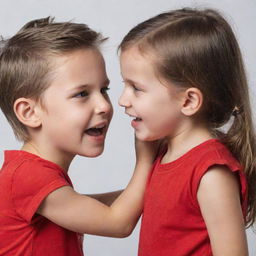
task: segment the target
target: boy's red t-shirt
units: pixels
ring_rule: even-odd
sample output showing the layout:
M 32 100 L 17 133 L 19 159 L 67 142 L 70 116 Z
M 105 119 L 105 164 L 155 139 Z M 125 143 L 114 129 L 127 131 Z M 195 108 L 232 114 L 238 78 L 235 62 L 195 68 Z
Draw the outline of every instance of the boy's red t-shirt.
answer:
M 215 139 L 211 139 L 197 146 L 173 162 L 161 164 L 162 154 L 155 162 L 151 176 L 149 178 L 145 195 L 144 209 L 141 227 L 139 247 L 139 256 L 211 256 L 212 252 L 209 238 L 206 226 L 200 210 L 199 204 L 197 200 L 197 191 L 202 177 L 212 165 L 225 165 L 233 172 L 237 173 L 241 187 L 241 202 L 244 215 L 246 211 L 246 180 L 244 174 L 240 165 L 225 146 Z
M 0 174 L 0 256 L 40 256 L 44 255 L 51 256 L 82 256 L 82 236 L 76 233 L 63 228 L 40 215 L 36 214 L 37 209 L 46 196 L 53 191 L 63 186 L 73 186 L 67 174 L 57 165 L 27 152 L 26 151 L 5 151 L 5 159 Z

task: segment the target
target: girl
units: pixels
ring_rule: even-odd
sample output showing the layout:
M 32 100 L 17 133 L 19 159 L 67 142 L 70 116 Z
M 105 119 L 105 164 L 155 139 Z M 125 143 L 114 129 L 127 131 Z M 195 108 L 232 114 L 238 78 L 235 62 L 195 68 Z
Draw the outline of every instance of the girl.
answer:
M 149 141 L 166 138 L 168 146 L 159 156 L 154 165 L 146 190 L 139 246 L 139 256 L 193 255 L 236 256 L 248 255 L 244 222 L 250 226 L 255 221 L 256 209 L 256 197 L 255 136 L 253 128 L 248 90 L 241 54 L 237 42 L 230 26 L 217 11 L 209 10 L 180 9 L 161 14 L 139 24 L 126 35 L 121 43 L 121 70 L 125 85 L 119 104 L 124 107 L 127 114 L 134 118 L 131 123 L 138 139 Z

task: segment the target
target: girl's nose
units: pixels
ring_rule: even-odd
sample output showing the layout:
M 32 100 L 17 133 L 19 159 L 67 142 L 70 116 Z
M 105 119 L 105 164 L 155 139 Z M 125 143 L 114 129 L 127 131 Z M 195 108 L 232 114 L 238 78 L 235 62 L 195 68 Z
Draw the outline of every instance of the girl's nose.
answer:
M 125 107 L 130 107 L 130 105 L 131 105 L 128 97 L 127 94 L 126 90 L 124 90 L 119 98 L 119 101 L 118 102 L 120 106 Z

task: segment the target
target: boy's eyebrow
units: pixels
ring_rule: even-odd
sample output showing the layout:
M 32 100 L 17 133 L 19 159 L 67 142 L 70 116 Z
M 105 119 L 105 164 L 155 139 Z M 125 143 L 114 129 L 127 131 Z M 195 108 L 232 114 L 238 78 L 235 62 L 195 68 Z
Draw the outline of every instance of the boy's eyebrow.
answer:
M 85 89 L 89 87 L 92 87 L 92 85 L 88 84 L 83 84 L 76 86 L 77 87 L 73 87 L 71 90 L 70 88 L 70 91 L 79 90 Z M 110 80 L 108 79 L 107 79 L 101 84 L 104 86 L 108 86 L 110 84 Z
M 89 85 L 88 84 L 85 84 L 81 85 L 71 88 L 70 91 L 78 90 L 83 89 L 85 89 L 89 87 Z

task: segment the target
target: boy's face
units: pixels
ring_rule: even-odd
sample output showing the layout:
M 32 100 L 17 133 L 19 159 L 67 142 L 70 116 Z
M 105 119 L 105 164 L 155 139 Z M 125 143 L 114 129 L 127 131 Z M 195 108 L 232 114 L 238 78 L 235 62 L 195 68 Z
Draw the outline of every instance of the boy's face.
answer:
M 160 82 L 158 77 L 156 77 L 151 58 L 142 56 L 138 49 L 134 47 L 126 50 L 122 52 L 120 57 L 122 78 L 124 79 L 125 87 L 118 103 L 125 108 L 126 113 L 134 118 L 131 124 L 135 130 L 136 136 L 140 139 L 149 141 L 159 139 L 166 137 L 174 137 L 178 132 L 183 115 L 182 116 L 181 109 L 182 103 L 179 89 L 175 86 L 171 84 L 164 85 Z
M 104 148 L 104 142 L 107 130 L 112 117 L 113 111 L 111 103 L 107 92 L 109 81 L 106 73 L 104 60 L 100 52 L 95 49 L 81 49 L 59 57 L 54 58 L 54 65 L 56 68 L 53 75 L 53 80 L 51 84 L 45 91 L 42 98 L 44 108 L 41 111 L 41 118 L 42 122 L 41 131 L 42 136 L 41 138 L 44 142 L 44 146 L 48 149 L 47 152 L 51 152 L 60 156 L 64 155 L 71 156 L 78 154 L 83 156 L 94 157 L 100 155 Z

